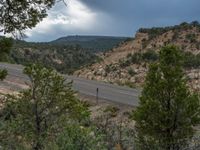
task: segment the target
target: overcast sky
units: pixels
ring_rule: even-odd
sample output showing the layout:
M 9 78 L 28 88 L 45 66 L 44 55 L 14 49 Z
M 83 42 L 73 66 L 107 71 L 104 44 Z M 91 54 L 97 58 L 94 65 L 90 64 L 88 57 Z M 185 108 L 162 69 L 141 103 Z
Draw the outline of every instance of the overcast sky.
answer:
M 29 38 L 25 39 L 28 41 L 50 41 L 63 36 L 72 35 L 96 35 L 119 36 L 133 36 L 138 29 L 142 27 L 156 27 L 173 25 L 178 24 L 185 21 L 190 22 L 195 20 L 200 21 L 200 0 L 66 0 L 68 5 L 66 6 L 62 3 L 56 4 L 48 13 L 48 17 L 46 18 L 34 28 L 26 32 Z

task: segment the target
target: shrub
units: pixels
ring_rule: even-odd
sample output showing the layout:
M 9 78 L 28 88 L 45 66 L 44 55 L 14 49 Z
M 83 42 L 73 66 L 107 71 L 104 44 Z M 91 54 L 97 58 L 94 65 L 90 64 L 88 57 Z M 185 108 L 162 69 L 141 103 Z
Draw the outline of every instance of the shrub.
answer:
M 158 60 L 158 54 L 153 50 L 148 50 L 147 52 L 143 53 L 142 58 L 144 59 L 142 60 L 149 61 L 154 61 Z
M 109 73 L 117 70 L 117 67 L 113 64 L 108 64 L 110 65 L 106 65 L 105 70 L 106 73 Z
M 142 54 L 140 53 L 134 53 L 131 58 L 131 62 L 135 64 L 139 64 L 141 62 L 142 58 Z
M 119 66 L 122 67 L 126 67 L 130 65 L 131 64 L 131 60 L 129 59 L 123 60 L 125 59 L 120 59 L 119 62 Z
M 196 35 L 194 34 L 187 34 L 185 38 L 191 42 L 191 43 L 195 43 L 196 41 Z
M 133 76 L 137 73 L 131 68 L 128 69 L 128 74 L 131 76 Z
M 184 52 L 184 67 L 187 68 L 196 68 L 200 67 L 200 54 L 196 55 L 195 55 L 190 52 L 186 52 L 185 54 Z
M 89 128 L 81 126 L 75 124 L 75 125 L 72 124 L 67 126 L 63 129 L 63 132 L 58 135 L 55 140 L 51 141 L 52 140 L 49 140 L 46 142 L 47 144 L 45 148 L 45 150 L 95 150 L 93 149 L 100 150 L 105 150 L 105 147 L 103 139 L 104 136 L 96 131 L 98 129 L 94 128 L 94 129 L 90 127 Z
M 105 70 L 106 73 L 110 73 L 111 69 L 110 70 L 110 65 L 106 65 Z
M 111 117 L 116 117 L 117 115 L 118 110 L 119 112 L 119 108 L 114 106 L 109 106 L 111 105 L 107 106 L 105 110 L 104 111 L 105 113 L 109 113 Z

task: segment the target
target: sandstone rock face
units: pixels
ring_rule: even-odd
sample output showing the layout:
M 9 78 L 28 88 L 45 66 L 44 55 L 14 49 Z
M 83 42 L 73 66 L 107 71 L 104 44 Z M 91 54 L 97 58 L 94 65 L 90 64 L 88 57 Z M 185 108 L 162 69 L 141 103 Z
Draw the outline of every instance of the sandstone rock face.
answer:
M 145 77 L 148 70 L 148 63 L 144 62 L 137 64 L 131 64 L 125 67 L 121 66 L 120 61 L 123 60 L 127 60 L 127 54 L 142 53 L 146 52 L 150 50 L 155 50 L 157 53 L 163 45 L 172 44 L 179 46 L 183 51 L 188 51 L 194 54 L 200 54 L 200 28 L 191 26 L 190 28 L 185 29 L 181 27 L 179 30 L 172 29 L 157 35 L 153 37 L 148 33 L 138 32 L 133 40 L 125 42 L 118 47 L 112 50 L 101 56 L 103 61 L 99 63 L 94 64 L 88 68 L 84 68 L 75 72 L 75 76 L 76 75 L 86 78 L 107 82 L 123 85 L 134 86 L 142 86 L 145 80 Z M 186 74 L 189 80 L 188 85 L 193 89 L 200 91 L 200 68 L 196 69 L 186 70 Z M 188 39 L 191 35 L 195 37 L 195 39 Z

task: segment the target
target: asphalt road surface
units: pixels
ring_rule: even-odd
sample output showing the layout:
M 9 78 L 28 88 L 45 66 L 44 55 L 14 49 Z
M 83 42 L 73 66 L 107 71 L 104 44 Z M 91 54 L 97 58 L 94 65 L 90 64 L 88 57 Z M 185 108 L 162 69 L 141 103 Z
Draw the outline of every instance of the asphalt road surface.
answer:
M 115 85 L 109 84 L 107 83 L 90 80 L 79 78 L 72 76 L 68 76 L 64 75 L 64 77 L 68 80 L 73 80 L 73 88 L 78 92 L 85 95 L 92 96 L 96 97 L 98 92 L 98 99 L 100 100 L 102 99 L 110 101 L 127 105 L 136 106 L 138 105 L 138 98 L 140 94 L 140 90 L 136 89 L 126 88 L 128 87 L 122 87 Z M 19 65 L 10 64 L 4 63 L 0 63 L 0 68 L 2 69 L 4 68 L 8 70 L 8 72 L 9 76 L 18 78 L 25 81 L 25 80 L 29 80 L 27 76 L 22 73 L 23 71 L 23 66 Z

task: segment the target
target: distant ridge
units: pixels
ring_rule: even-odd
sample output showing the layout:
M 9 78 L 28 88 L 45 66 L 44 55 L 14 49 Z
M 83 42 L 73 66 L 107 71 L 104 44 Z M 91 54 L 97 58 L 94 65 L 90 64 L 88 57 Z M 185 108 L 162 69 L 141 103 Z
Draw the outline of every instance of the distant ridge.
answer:
M 88 41 L 102 39 L 125 39 L 129 37 L 124 37 L 110 36 L 97 36 L 83 35 L 70 35 L 68 36 L 62 37 L 52 41 L 50 42 L 55 42 L 70 41 Z
M 20 43 L 21 45 L 26 46 L 41 44 L 46 45 L 59 46 L 73 46 L 81 48 L 85 50 L 88 50 L 93 53 L 104 52 L 105 52 L 119 46 L 122 43 L 128 40 L 133 38 L 128 37 L 106 36 L 99 36 L 81 35 L 68 35 L 70 36 L 61 37 L 55 40 L 48 42 L 28 42 L 24 40 L 15 40 L 18 44 Z M 0 36 L 0 39 L 4 37 L 6 36 Z
M 105 36 L 93 36 L 85 35 L 87 36 L 76 35 L 72 35 L 70 36 L 62 37 L 50 42 L 51 44 L 68 45 L 78 45 L 83 48 L 86 49 L 92 50 L 93 52 L 97 52 L 102 51 L 100 52 L 106 51 L 112 49 L 112 48 L 117 46 L 122 42 L 128 38 L 129 37 L 123 37 Z

